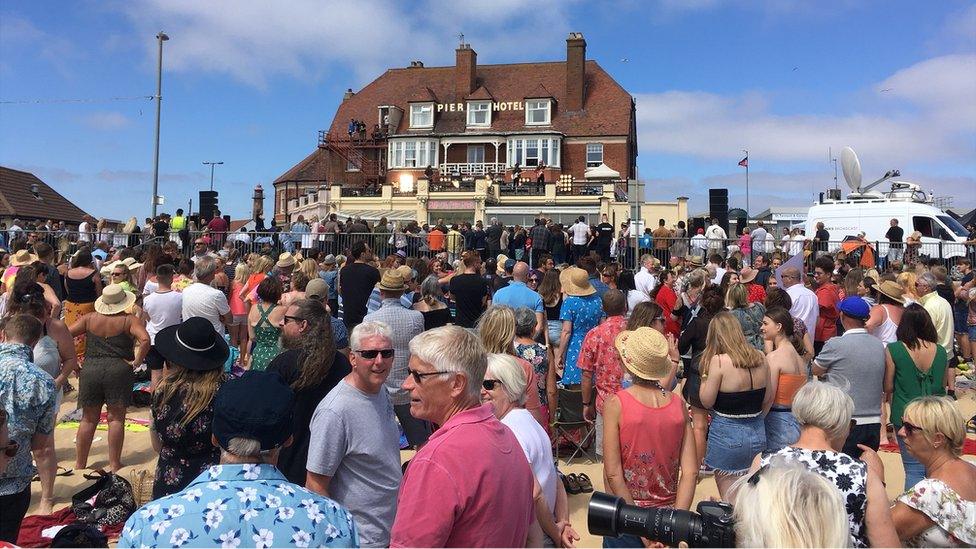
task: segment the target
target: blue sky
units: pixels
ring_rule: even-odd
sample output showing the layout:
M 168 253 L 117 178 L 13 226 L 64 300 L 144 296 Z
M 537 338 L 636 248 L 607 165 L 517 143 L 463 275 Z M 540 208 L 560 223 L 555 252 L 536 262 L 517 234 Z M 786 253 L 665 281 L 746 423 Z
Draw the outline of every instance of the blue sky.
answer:
M 976 6 L 973 2 L 630 0 L 601 2 L 496 0 L 490 3 L 429 0 L 410 3 L 389 0 L 240 2 L 178 0 L 74 2 L 0 0 L 0 102 L 0 124 L 0 165 L 32 171 L 93 215 L 117 218 L 148 215 L 152 176 L 154 106 L 156 34 L 162 28 L 172 39 L 165 44 L 160 172 L 160 190 L 169 212 L 209 186 L 209 170 L 202 161 L 223 161 L 214 178 L 222 209 L 236 218 L 250 214 L 250 191 L 257 182 L 266 186 L 315 148 L 317 131 L 328 127 L 344 89 L 362 87 L 388 67 L 400 67 L 417 58 L 429 66 L 453 64 L 457 33 L 463 32 L 483 64 L 564 59 L 567 32 L 584 32 L 588 58 L 598 60 L 638 101 L 639 177 L 648 183 L 648 200 L 670 200 L 681 194 L 690 196 L 692 211 L 707 210 L 707 187 L 730 187 L 732 206 L 744 206 L 744 172 L 735 164 L 749 148 L 752 212 L 774 205 L 804 205 L 833 181 L 827 151 L 849 145 L 858 150 L 867 182 L 891 168 L 939 195 L 952 195 L 957 208 L 976 208 Z

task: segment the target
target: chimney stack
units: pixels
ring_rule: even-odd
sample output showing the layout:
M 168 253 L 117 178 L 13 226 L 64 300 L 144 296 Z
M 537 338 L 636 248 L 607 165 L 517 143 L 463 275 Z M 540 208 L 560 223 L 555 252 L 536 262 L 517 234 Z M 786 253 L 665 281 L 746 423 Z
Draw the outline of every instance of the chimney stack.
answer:
M 585 67 L 585 58 L 586 43 L 582 33 L 573 32 L 568 35 L 567 42 L 566 83 L 566 95 L 564 106 L 566 111 L 579 111 L 583 109 L 584 101 Z
M 355 95 L 351 88 L 348 88 L 344 94 L 343 96 L 343 100 L 345 100 L 349 99 Z
M 465 98 L 473 92 L 476 88 L 477 66 L 476 60 L 477 56 L 476 52 L 471 48 L 469 44 L 462 42 L 459 46 L 456 51 L 455 88 L 455 100 L 459 101 Z

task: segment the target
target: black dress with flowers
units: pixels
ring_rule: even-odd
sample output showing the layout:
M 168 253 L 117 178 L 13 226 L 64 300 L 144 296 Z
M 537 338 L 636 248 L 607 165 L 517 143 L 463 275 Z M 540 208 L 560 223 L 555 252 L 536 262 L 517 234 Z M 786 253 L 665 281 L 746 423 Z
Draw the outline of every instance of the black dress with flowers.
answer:
M 212 444 L 213 406 L 212 402 L 190 422 L 184 426 L 182 422 L 187 410 L 183 392 L 178 390 L 165 404 L 160 404 L 158 391 L 152 405 L 152 416 L 155 430 L 162 444 L 156 469 L 152 498 L 155 499 L 181 491 L 202 472 L 219 461 L 219 449 Z

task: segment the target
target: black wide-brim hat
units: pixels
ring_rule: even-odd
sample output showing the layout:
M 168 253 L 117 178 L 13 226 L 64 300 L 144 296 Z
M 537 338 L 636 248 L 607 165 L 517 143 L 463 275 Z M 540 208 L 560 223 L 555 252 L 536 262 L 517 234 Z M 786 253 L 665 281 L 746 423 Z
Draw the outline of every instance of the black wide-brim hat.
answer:
M 217 333 L 210 321 L 202 317 L 192 317 L 179 324 L 165 328 L 156 334 L 154 347 L 166 361 L 190 370 L 205 371 L 222 368 L 229 355 L 229 345 L 221 335 Z

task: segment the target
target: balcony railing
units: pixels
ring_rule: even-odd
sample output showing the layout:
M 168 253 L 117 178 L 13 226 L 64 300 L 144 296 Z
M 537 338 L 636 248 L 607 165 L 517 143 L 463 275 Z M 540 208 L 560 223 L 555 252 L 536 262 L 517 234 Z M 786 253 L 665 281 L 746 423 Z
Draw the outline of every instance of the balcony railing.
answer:
M 523 177 L 516 185 L 511 181 L 502 181 L 497 183 L 499 190 L 499 194 L 503 196 L 545 196 L 545 182 L 539 182 L 536 180 Z
M 488 173 L 497 174 L 504 172 L 507 168 L 506 163 L 500 163 L 488 162 L 486 163 L 443 163 L 439 166 L 440 174 L 444 177 L 449 177 L 453 175 L 459 175 L 463 176 L 470 175 L 484 175 Z
M 559 182 L 556 187 L 556 195 L 583 196 L 602 196 L 603 192 L 603 183 L 580 183 L 576 182 L 570 183 L 565 183 Z

